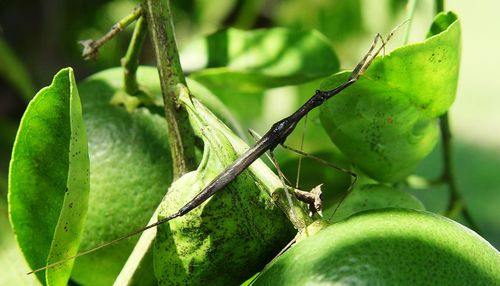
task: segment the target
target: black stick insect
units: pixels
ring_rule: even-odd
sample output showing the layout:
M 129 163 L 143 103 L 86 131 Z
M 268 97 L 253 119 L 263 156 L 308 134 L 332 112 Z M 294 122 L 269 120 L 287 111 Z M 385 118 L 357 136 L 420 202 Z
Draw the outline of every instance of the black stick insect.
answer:
M 316 90 L 315 94 L 296 111 L 289 116 L 273 124 L 271 128 L 249 149 L 224 170 L 205 187 L 201 192 L 185 205 L 176 212 L 168 217 L 134 231 L 122 237 L 110 241 L 88 250 L 81 252 L 76 255 L 34 270 L 27 274 L 35 273 L 98 250 L 109 245 L 116 243 L 154 227 L 186 214 L 210 198 L 218 191 L 226 186 L 262 155 L 268 151 L 272 151 L 279 145 L 283 145 L 287 137 L 293 132 L 299 121 L 311 111 L 342 91 L 356 82 L 367 69 L 373 61 L 385 47 L 387 43 L 394 34 L 396 30 L 406 22 L 406 21 L 392 30 L 385 40 L 378 32 L 375 37 L 372 44 L 366 54 L 353 70 L 348 78 L 344 83 L 333 89 L 326 91 Z M 382 43 L 378 49 L 376 49 L 379 39 Z

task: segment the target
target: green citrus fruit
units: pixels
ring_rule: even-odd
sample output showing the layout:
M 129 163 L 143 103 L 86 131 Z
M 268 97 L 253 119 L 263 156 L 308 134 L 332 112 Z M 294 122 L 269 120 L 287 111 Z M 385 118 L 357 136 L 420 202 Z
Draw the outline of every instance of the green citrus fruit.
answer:
M 292 239 L 296 232 L 286 215 L 273 201 L 272 194 L 283 187 L 278 178 L 268 167 L 258 160 L 225 187 L 203 203 L 183 216 L 159 226 L 155 242 L 154 265 L 156 276 L 160 285 L 237 285 L 264 266 L 271 259 Z M 204 141 L 203 158 L 197 169 L 184 175 L 173 183 L 161 204 L 158 219 L 160 220 L 174 213 L 194 197 L 241 154 L 249 146 L 244 143 L 199 102 L 195 99 L 186 99 L 181 102 L 186 106 L 194 132 Z
M 465 285 L 498 285 L 500 281 L 500 253 L 481 237 L 469 229 L 449 219 L 427 212 L 404 209 L 386 209 L 360 213 L 342 222 L 332 225 L 313 236 L 300 242 L 280 257 L 258 278 L 255 285 Z

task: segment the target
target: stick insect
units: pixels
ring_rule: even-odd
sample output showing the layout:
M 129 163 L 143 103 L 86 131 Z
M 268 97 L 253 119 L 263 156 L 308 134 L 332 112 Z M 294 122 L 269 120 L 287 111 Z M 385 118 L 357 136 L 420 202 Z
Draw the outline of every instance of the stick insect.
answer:
M 289 116 L 273 124 L 269 130 L 249 149 L 224 170 L 215 178 L 195 197 L 173 214 L 163 219 L 136 230 L 126 235 L 102 244 L 88 250 L 81 252 L 76 255 L 34 270 L 27 274 L 35 273 L 98 250 L 107 246 L 121 241 L 176 218 L 186 214 L 207 200 L 233 180 L 262 155 L 268 151 L 272 151 L 279 145 L 286 146 L 287 149 L 294 149 L 283 144 L 285 140 L 294 130 L 300 120 L 306 116 L 309 112 L 322 104 L 330 98 L 336 95 L 356 82 L 368 68 L 375 58 L 384 50 L 387 43 L 392 37 L 397 29 L 405 23 L 405 22 L 393 29 L 385 39 L 378 32 L 376 35 L 370 47 L 362 59 L 355 67 L 346 81 L 334 89 L 325 91 L 317 90 L 311 98 L 302 105 L 299 109 Z M 294 150 L 305 156 L 311 156 L 299 150 Z M 379 41 L 381 41 L 381 45 L 377 48 Z

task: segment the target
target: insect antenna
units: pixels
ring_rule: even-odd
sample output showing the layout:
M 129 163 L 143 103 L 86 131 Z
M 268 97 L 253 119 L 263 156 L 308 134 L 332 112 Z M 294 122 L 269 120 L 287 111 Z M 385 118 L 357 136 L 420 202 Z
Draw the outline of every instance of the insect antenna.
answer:
M 168 217 L 163 219 L 156 222 L 140 228 L 133 231 L 124 236 L 115 239 L 101 244 L 97 246 L 87 250 L 81 252 L 77 254 L 58 261 L 33 270 L 27 273 L 28 275 L 33 274 L 58 265 L 71 260 L 91 253 L 108 246 L 119 242 L 129 238 L 161 224 L 180 215 L 177 213 Z

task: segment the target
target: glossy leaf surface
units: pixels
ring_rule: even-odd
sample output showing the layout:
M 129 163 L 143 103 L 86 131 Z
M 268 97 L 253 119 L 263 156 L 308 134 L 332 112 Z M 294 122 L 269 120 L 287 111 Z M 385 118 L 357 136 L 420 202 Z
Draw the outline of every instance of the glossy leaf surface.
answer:
M 181 56 L 184 60 L 182 65 L 188 69 L 205 69 L 191 74 L 191 78 L 196 80 L 212 89 L 252 92 L 274 87 L 296 84 L 329 75 L 338 70 L 339 66 L 339 61 L 329 42 L 323 35 L 316 31 L 304 31 L 281 28 L 274 28 L 249 31 L 230 29 L 218 32 L 194 42 L 186 48 Z
M 40 91 L 30 103 L 23 117 L 15 142 L 10 169 L 9 186 L 9 208 L 11 221 L 17 236 L 18 242 L 30 266 L 35 269 L 77 254 L 84 221 L 86 216 L 89 187 L 89 162 L 86 133 L 83 121 L 80 101 L 72 69 L 68 68 L 62 70 L 55 76 L 52 84 Z M 49 285 L 62 285 L 67 284 L 74 261 L 68 261 L 55 267 L 49 268 L 45 272 L 38 272 L 37 276 L 42 283 Z

